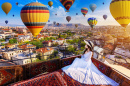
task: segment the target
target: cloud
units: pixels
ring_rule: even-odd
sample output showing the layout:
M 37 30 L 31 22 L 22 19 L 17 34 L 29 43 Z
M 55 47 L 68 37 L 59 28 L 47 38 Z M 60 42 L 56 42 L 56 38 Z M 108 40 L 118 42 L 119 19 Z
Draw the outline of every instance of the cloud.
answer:
M 55 0 L 54 1 L 58 3 L 60 2 L 56 0 Z
M 52 17 L 56 17 L 59 18 L 67 16 L 67 11 L 66 13 L 64 8 L 60 6 L 58 8 L 54 8 L 53 5 L 51 9 L 50 7 L 51 14 L 52 12 Z M 57 16 L 54 15 L 57 14 Z
M 23 7 L 24 5 L 23 4 L 19 4 L 18 7 Z

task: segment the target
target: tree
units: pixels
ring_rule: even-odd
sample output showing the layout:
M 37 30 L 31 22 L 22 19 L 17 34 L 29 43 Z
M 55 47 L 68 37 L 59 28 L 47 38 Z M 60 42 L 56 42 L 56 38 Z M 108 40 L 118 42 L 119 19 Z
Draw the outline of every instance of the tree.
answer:
M 2 43 L 1 45 L 4 46 L 6 45 Z
M 41 59 L 41 54 L 40 53 L 36 56 L 40 61 Z
M 9 42 L 10 44 L 14 44 L 18 42 L 17 41 L 16 39 L 10 39 Z
M 58 51 L 54 51 L 50 56 L 50 59 L 57 57 Z
M 69 52 L 73 52 L 77 49 L 75 48 L 71 45 L 69 47 L 68 45 L 68 50 Z

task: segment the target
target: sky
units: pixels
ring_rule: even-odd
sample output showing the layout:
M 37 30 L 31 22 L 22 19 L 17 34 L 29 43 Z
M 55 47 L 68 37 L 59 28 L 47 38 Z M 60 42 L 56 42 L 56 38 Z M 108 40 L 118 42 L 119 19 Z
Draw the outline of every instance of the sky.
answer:
M 47 24 L 51 24 L 54 21 L 61 23 L 69 24 L 66 20 L 66 16 L 71 16 L 71 21 L 69 23 L 73 23 L 80 24 L 78 23 L 88 26 L 87 20 L 89 19 L 87 18 L 93 17 L 97 18 L 98 21 L 97 26 L 106 25 L 119 25 L 116 21 L 112 16 L 109 10 L 109 7 L 111 0 L 75 0 L 74 4 L 71 7 L 69 11 L 71 12 L 65 12 L 66 10 L 62 4 L 61 5 L 60 0 L 0 0 L 0 4 L 1 6 L 4 2 L 8 2 L 12 4 L 12 8 L 10 12 L 9 12 L 7 16 L 2 9 L 1 7 L 0 10 L 0 25 L 3 24 L 5 24 L 5 20 L 7 20 L 10 22 L 7 24 L 20 25 L 24 25 L 22 21 L 20 16 L 20 12 L 23 6 L 29 3 L 38 1 L 39 2 L 47 6 L 50 12 L 50 19 L 49 17 L 50 22 L 47 22 Z M 84 17 L 81 12 L 81 8 L 83 7 L 87 7 L 88 8 L 88 12 L 86 16 Z M 92 12 L 89 7 L 90 4 L 96 4 L 97 6 L 96 10 L 92 13 Z M 53 2 L 53 6 L 51 7 L 48 6 L 48 2 L 51 1 Z M 105 19 L 104 21 L 103 16 L 105 13 L 108 17 L 106 21 Z M 19 4 L 18 6 L 14 3 L 18 2 Z M 15 16 L 13 17 L 12 15 L 14 14 Z M 104 1 L 104 5 L 102 4 Z M 78 13 L 78 15 L 75 14 Z M 57 16 L 54 15 L 57 14 Z

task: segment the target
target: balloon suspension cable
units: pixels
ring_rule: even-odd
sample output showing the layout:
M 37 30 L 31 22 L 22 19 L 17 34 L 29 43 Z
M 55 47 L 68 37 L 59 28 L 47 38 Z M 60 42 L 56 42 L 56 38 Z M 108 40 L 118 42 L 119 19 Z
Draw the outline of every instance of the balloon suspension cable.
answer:
M 69 12 L 69 10 L 66 10 L 66 12 Z
M 33 37 L 34 42 L 37 38 L 38 37 Z

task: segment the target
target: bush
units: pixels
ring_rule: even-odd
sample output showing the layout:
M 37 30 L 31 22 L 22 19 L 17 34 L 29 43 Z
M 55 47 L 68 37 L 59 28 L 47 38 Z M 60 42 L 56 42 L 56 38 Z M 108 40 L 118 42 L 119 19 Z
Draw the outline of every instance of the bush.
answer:
M 0 39 L 0 42 L 4 42 L 6 40 L 4 39 Z
M 18 42 L 17 41 L 16 39 L 10 39 L 9 42 L 10 44 L 14 44 Z

